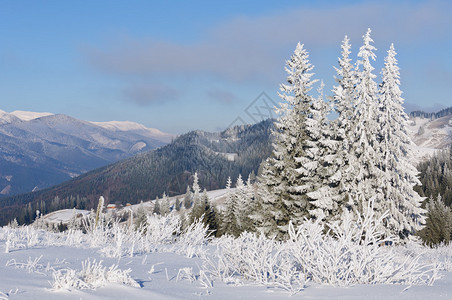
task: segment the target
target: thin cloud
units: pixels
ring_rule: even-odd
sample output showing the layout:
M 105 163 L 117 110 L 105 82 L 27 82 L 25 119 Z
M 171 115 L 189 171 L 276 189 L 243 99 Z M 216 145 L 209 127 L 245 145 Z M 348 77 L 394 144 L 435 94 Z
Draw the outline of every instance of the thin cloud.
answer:
M 198 75 L 216 76 L 238 82 L 245 80 L 263 80 L 273 82 L 285 59 L 297 42 L 301 41 L 306 44 L 308 49 L 331 47 L 337 47 L 339 54 L 339 44 L 345 33 L 358 43 L 368 27 L 373 28 L 373 36 L 376 41 L 381 42 L 404 44 L 408 43 L 414 45 L 444 38 L 444 34 L 452 30 L 452 23 L 448 15 L 451 5 L 446 2 L 413 3 L 409 2 L 375 2 L 328 8 L 301 8 L 276 15 L 257 17 L 241 17 L 230 20 L 206 31 L 204 38 L 192 44 L 186 44 L 169 41 L 161 41 L 137 39 L 130 37 L 117 41 L 105 47 L 95 47 L 86 52 L 91 65 L 109 74 L 140 76 L 157 76 L 178 74 L 187 76 Z
M 211 89 L 206 92 L 206 96 L 210 99 L 221 104 L 225 104 L 226 105 L 231 104 L 237 101 L 238 97 L 233 93 L 229 91 L 218 89 Z
M 162 85 L 133 85 L 126 87 L 123 91 L 123 101 L 133 103 L 140 106 L 147 106 L 163 104 L 169 101 L 173 101 L 179 99 L 179 92 L 175 89 Z
M 405 111 L 408 113 L 415 111 L 421 111 L 429 113 L 434 112 L 438 112 L 443 109 L 447 108 L 448 107 L 444 105 L 439 103 L 436 103 L 432 105 L 427 106 L 425 105 L 419 105 L 408 102 L 405 102 L 404 105 Z

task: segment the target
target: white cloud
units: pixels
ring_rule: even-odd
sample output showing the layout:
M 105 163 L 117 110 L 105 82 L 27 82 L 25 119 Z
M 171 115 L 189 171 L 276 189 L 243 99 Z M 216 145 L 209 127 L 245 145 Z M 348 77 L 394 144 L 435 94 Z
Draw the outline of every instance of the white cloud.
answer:
M 274 81 L 276 72 L 281 72 L 284 60 L 299 40 L 309 49 L 336 47 L 339 55 L 339 44 L 345 34 L 352 38 L 352 42 L 360 43 L 362 36 L 368 27 L 373 28 L 373 37 L 377 44 L 383 42 L 382 48 L 387 47 L 383 43 L 409 44 L 413 46 L 441 39 L 452 30 L 449 14 L 451 6 L 448 2 L 425 2 L 417 3 L 401 1 L 396 3 L 383 1 L 378 2 L 355 4 L 330 8 L 307 9 L 302 7 L 288 12 L 274 15 L 257 17 L 240 17 L 226 21 L 206 31 L 203 38 L 190 44 L 167 41 L 158 41 L 151 39 L 136 39 L 132 37 L 125 38 L 103 47 L 96 46 L 87 52 L 91 64 L 106 73 L 137 76 L 185 76 L 200 75 L 215 76 L 236 82 L 254 80 Z M 328 62 L 331 66 L 336 62 Z
M 138 85 L 130 85 L 123 90 L 123 100 L 127 102 L 131 102 L 140 106 L 146 106 L 158 104 L 161 104 L 178 99 L 180 93 L 176 90 L 163 85 L 148 85 L 140 84 Z

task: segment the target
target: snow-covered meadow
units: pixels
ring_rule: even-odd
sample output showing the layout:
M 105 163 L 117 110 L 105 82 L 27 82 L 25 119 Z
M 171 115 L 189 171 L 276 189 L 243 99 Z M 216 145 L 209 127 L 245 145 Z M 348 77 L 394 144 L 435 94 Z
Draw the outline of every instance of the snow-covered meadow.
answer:
M 318 223 L 308 221 L 296 231 L 291 227 L 289 241 L 279 242 L 249 233 L 244 233 L 237 238 L 226 236 L 219 238 L 209 238 L 207 231 L 199 221 L 181 231 L 179 216 L 171 214 L 166 217 L 148 216 L 146 222 L 138 229 L 126 223 L 99 221 L 96 227 L 93 215 L 90 224 L 61 233 L 56 233 L 38 229 L 36 225 L 16 228 L 4 227 L 0 229 L 0 299 L 26 299 L 35 298 L 56 299 L 71 298 L 98 299 L 126 298 L 141 299 L 197 299 L 201 298 L 220 299 L 281 299 L 295 297 L 322 299 L 333 298 L 386 298 L 401 299 L 448 298 L 452 293 L 452 247 L 426 248 L 413 241 L 403 246 L 383 246 L 379 238 L 373 215 L 367 215 L 357 221 L 346 220 L 340 225 L 331 223 L 331 232 L 326 234 Z

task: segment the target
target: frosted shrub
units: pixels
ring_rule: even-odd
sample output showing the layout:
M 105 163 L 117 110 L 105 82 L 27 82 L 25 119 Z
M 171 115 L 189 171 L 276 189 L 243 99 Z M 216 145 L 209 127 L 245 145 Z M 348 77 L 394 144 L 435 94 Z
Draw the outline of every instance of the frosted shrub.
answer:
M 69 290 L 73 288 L 78 289 L 95 289 L 104 286 L 109 283 L 117 283 L 127 285 L 134 287 L 141 287 L 138 283 L 129 276 L 131 269 L 124 270 L 118 269 L 117 265 L 111 265 L 108 269 L 102 265 L 102 261 L 96 262 L 95 260 L 91 262 L 89 259 L 82 262 L 82 268 L 79 272 L 69 268 L 55 271 L 53 274 L 54 281 L 52 285 L 53 289 L 58 290 L 64 289 Z
M 401 255 L 412 256 L 421 256 L 422 262 L 427 263 L 435 264 L 440 270 L 447 271 L 452 271 L 452 243 L 446 244 L 442 243 L 434 246 L 435 247 L 426 247 L 417 242 L 410 241 L 406 244 L 396 249 Z
M 128 254 L 131 256 L 133 255 L 135 241 L 136 239 L 136 233 L 126 227 L 121 227 L 118 222 L 114 222 L 105 234 L 109 239 L 105 246 L 100 249 L 100 252 L 104 254 L 107 257 L 115 257 L 119 258 Z
M 407 285 L 426 284 L 431 285 L 438 277 L 438 264 L 427 264 L 421 260 L 421 255 L 405 255 L 393 249 L 397 247 L 383 246 L 382 233 L 378 228 L 386 214 L 376 220 L 370 203 L 363 218 L 347 213 L 341 223 L 329 224 L 330 231 L 324 234 L 324 228 L 320 221 L 307 220 L 296 229 L 289 223 L 289 240 L 284 242 L 275 242 L 264 237 L 249 233 L 244 233 L 237 238 L 225 237 L 218 239 L 215 256 L 204 259 L 204 270 L 213 277 L 229 283 L 252 282 L 263 285 L 279 287 L 294 293 L 302 290 L 308 281 L 335 286 L 350 286 L 356 284 L 403 284 Z
M 237 239 L 230 236 L 224 236 L 219 239 L 217 243 L 217 250 L 214 258 L 209 258 L 204 261 L 204 269 L 213 276 L 225 282 L 232 283 L 239 283 L 240 281 L 237 276 L 246 281 L 269 286 L 276 286 L 288 290 L 293 294 L 303 289 L 305 285 L 305 276 L 295 266 L 293 260 L 289 254 L 285 249 L 285 244 L 268 239 L 262 235 L 258 236 L 252 233 L 244 232 Z
M 175 240 L 176 236 L 180 234 L 180 221 L 179 217 L 175 216 L 173 213 L 165 217 L 159 215 L 147 216 L 146 223 L 141 225 L 138 229 L 137 234 L 141 235 L 137 242 L 138 244 L 138 248 L 141 253 L 145 253 L 154 252 L 158 251 L 159 247 L 163 245 L 168 245 L 172 244 Z
M 41 271 L 48 270 L 51 268 L 49 265 L 46 267 L 39 263 L 42 257 L 42 254 L 41 256 L 34 259 L 33 260 L 30 256 L 27 261 L 27 262 L 24 263 L 18 262 L 14 259 L 7 261 L 6 266 L 13 266 L 16 268 L 24 269 L 29 273 L 36 273 L 44 275 L 45 274 Z
M 21 249 L 25 249 L 37 246 L 43 244 L 43 240 L 42 238 L 44 231 L 36 229 L 30 226 L 21 226 L 17 228 L 13 228 L 5 227 L 3 229 L 3 239 L 5 239 L 5 254 L 13 250 Z
M 172 247 L 167 247 L 174 244 L 178 235 L 180 235 L 180 218 L 172 214 L 165 217 L 159 216 L 147 216 L 146 221 L 138 228 L 134 230 L 128 226 L 124 226 L 116 221 L 106 228 L 102 232 L 97 229 L 87 235 L 95 235 L 96 245 L 102 246 L 101 253 L 108 257 L 116 257 L 131 256 L 138 254 L 162 251 L 170 251 Z M 103 236 L 96 236 L 101 234 Z
M 290 239 L 287 243 L 287 247 L 294 257 L 296 262 L 302 269 L 306 276 L 314 282 L 336 286 L 349 286 L 355 284 L 432 284 L 437 277 L 437 269 L 432 265 L 426 265 L 419 262 L 420 256 L 411 256 L 399 257 L 391 247 L 381 246 L 383 241 L 381 240 L 382 232 L 378 231 L 378 226 L 387 215 L 382 215 L 379 219 L 374 218 L 373 209 L 369 206 L 363 218 L 359 217 L 354 221 L 351 214 L 346 214 L 341 224 L 337 223 L 330 224 L 331 234 L 322 234 L 323 228 L 319 222 L 305 221 L 296 232 L 293 226 L 289 226 Z
M 204 248 L 211 240 L 208 230 L 208 226 L 203 223 L 202 218 L 196 220 L 189 226 L 179 235 L 177 239 L 175 252 L 184 255 L 189 258 L 196 257 L 203 257 L 206 253 Z

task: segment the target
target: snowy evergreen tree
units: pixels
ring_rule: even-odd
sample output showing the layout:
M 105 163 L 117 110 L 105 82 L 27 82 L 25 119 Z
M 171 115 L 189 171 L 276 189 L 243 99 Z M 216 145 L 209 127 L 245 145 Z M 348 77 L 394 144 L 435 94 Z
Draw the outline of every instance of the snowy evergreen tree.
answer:
M 309 116 L 306 120 L 306 129 L 307 139 L 304 148 L 305 155 L 296 159 L 302 164 L 298 170 L 302 176 L 301 179 L 304 185 L 304 189 L 309 200 L 311 209 L 309 211 L 310 215 L 315 218 L 321 220 L 330 221 L 338 215 L 338 211 L 342 203 L 338 203 L 339 197 L 337 189 L 335 189 L 340 178 L 337 172 L 336 156 L 334 151 L 337 147 L 337 141 L 335 141 L 327 116 L 330 110 L 330 106 L 323 100 L 323 90 L 324 86 L 322 81 L 319 91 L 319 97 L 312 102 L 310 109 Z
M 236 221 L 238 230 L 240 233 L 246 231 L 254 231 L 255 228 L 253 220 L 251 216 L 254 212 L 255 207 L 254 198 L 254 190 L 253 186 L 251 182 L 251 175 L 249 175 L 246 183 L 244 183 L 240 173 L 236 183 L 235 196 L 237 200 Z
M 246 187 L 243 181 L 241 174 L 240 173 L 236 181 L 236 185 L 235 196 L 237 204 L 236 215 L 235 215 L 237 227 L 241 233 L 243 230 L 244 222 L 246 222 L 247 210 L 247 204 L 248 204 L 246 191 Z
M 311 79 L 313 66 L 309 62 L 307 52 L 299 42 L 293 55 L 286 65 L 287 78 L 288 84 L 280 84 L 280 96 L 283 101 L 277 111 L 281 115 L 275 123 L 276 130 L 274 132 L 275 139 L 272 156 L 265 162 L 260 179 L 260 187 L 261 215 L 257 217 L 260 229 L 268 236 L 275 236 L 279 239 L 284 239 L 287 235 L 289 220 L 296 226 L 302 223 L 304 218 L 308 216 L 310 207 L 306 194 L 306 186 L 300 179 L 303 175 L 297 170 L 302 167 L 302 162 L 294 158 L 304 157 L 303 147 L 305 147 L 307 138 L 305 128 L 311 105 L 314 98 L 308 94 L 315 82 Z
M 169 200 L 166 194 L 167 193 L 163 193 L 162 200 L 160 204 L 160 214 L 163 216 L 167 216 L 170 212 L 170 205 Z
M 186 193 L 184 197 L 183 204 L 185 208 L 185 209 L 189 209 L 192 205 L 192 197 L 190 187 L 187 185 Z
M 432 247 L 441 243 L 449 244 L 452 237 L 452 212 L 450 208 L 445 205 L 441 198 L 441 194 L 435 199 L 431 196 L 426 206 L 427 210 L 427 215 L 426 224 L 424 228 L 418 232 L 419 237 L 420 236 L 424 243 Z
M 367 32 L 363 37 L 363 44 L 360 48 L 358 56 L 362 59 L 357 61 L 355 72 L 357 76 L 356 86 L 354 92 L 355 104 L 354 111 L 355 125 L 351 142 L 351 150 L 353 161 L 349 162 L 352 165 L 353 177 L 349 194 L 348 208 L 361 214 L 363 214 L 371 197 L 376 197 L 375 206 L 382 201 L 382 189 L 378 179 L 383 177 L 383 172 L 377 167 L 382 158 L 379 146 L 378 135 L 381 129 L 378 119 L 379 110 L 378 105 L 377 83 L 375 81 L 376 75 L 373 74 L 374 68 L 371 64 L 371 60 L 375 60 L 376 56 L 373 52 L 377 49 L 371 44 L 373 41 L 370 36 L 371 31 L 369 28 Z
M 143 225 L 146 222 L 147 218 L 147 213 L 143 205 L 143 204 L 142 200 L 136 211 L 134 212 L 133 213 L 134 217 L 133 218 L 133 224 L 134 224 L 136 229 Z
M 258 210 L 258 206 L 257 206 L 254 187 L 252 181 L 253 176 L 250 174 L 244 187 L 245 190 L 243 194 L 244 198 L 241 202 L 241 208 L 239 208 L 240 213 L 239 213 L 241 228 L 240 228 L 242 232 L 245 231 L 251 232 L 255 230 L 255 224 L 252 215 Z
M 341 57 L 338 59 L 339 67 L 335 67 L 336 73 L 335 80 L 337 85 L 333 87 L 333 95 L 332 100 L 337 117 L 330 125 L 331 127 L 333 138 L 336 142 L 331 150 L 331 158 L 330 173 L 332 174 L 330 184 L 332 195 L 336 195 L 339 209 L 335 214 L 340 219 L 344 205 L 339 203 L 347 203 L 349 200 L 349 195 L 353 189 L 354 174 L 357 167 L 356 158 L 351 150 L 351 146 L 354 135 L 353 135 L 356 125 L 356 119 L 354 114 L 355 106 L 355 101 L 354 97 L 357 78 L 350 56 L 351 52 L 351 46 L 346 35 L 341 46 Z
M 193 192 L 193 206 L 189 215 L 189 222 L 192 223 L 203 215 L 205 210 L 204 204 L 200 196 L 200 188 L 198 182 L 198 177 L 196 172 L 195 171 L 194 177 L 194 181 L 192 186 Z
M 200 190 L 201 190 L 199 185 L 197 172 L 195 172 L 194 177 L 193 186 L 192 184 L 193 193 L 193 197 L 192 202 L 193 200 L 193 206 L 194 206 L 198 203 L 199 205 L 200 197 Z
M 203 217 L 203 222 L 208 228 L 209 232 L 210 232 L 214 235 L 216 235 L 218 227 L 217 213 L 215 208 L 214 205 L 211 205 L 208 194 L 206 189 L 205 188 L 201 196 L 201 201 L 203 209 L 202 213 L 200 217 L 204 216 Z
M 237 201 L 235 193 L 231 190 L 231 186 L 232 182 L 230 177 L 228 177 L 226 188 L 227 192 L 226 193 L 226 199 L 224 205 L 224 210 L 222 211 L 221 222 L 221 234 L 230 234 L 235 236 L 239 236 L 239 231 L 237 227 L 236 219 Z
M 180 211 L 182 203 L 181 204 L 180 198 L 176 198 L 175 207 L 176 211 Z
M 404 237 L 420 229 L 424 219 L 422 215 L 425 211 L 419 207 L 423 199 L 413 188 L 421 183 L 417 177 L 418 172 L 412 163 L 413 157 L 410 146 L 412 142 L 407 131 L 408 117 L 404 111 L 402 93 L 400 89 L 399 70 L 395 56 L 396 54 L 393 44 L 391 44 L 382 73 L 382 82 L 380 86 L 379 120 L 380 128 L 378 133 L 380 149 L 383 158 L 379 161 L 379 168 L 383 173 L 383 177 L 378 177 L 383 195 L 383 200 L 376 203 L 374 208 L 378 216 L 389 210 L 389 214 L 385 221 L 386 234 Z
M 160 214 L 160 204 L 159 199 L 157 196 L 154 203 L 153 214 L 158 214 L 156 215 Z

